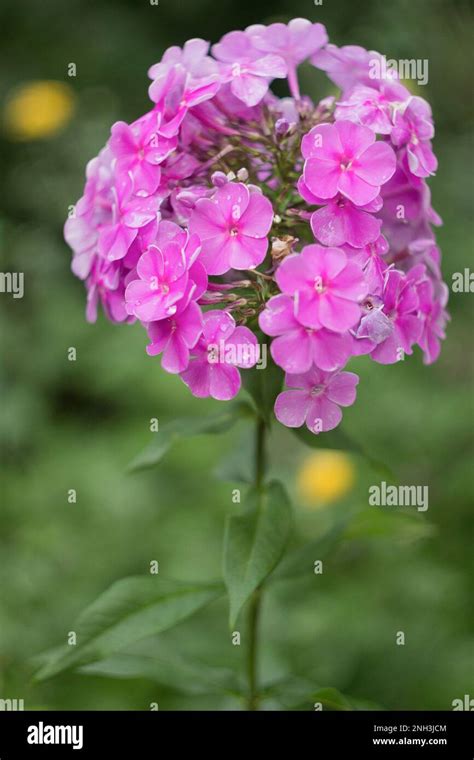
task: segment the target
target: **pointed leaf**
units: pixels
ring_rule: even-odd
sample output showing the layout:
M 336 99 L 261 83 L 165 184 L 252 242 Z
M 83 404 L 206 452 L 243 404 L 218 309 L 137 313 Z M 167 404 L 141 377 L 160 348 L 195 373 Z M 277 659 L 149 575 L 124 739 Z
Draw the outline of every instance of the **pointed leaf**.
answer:
M 318 538 L 303 545 L 287 553 L 271 577 L 271 582 L 276 581 L 292 579 L 305 576 L 310 577 L 314 572 L 314 562 L 323 559 L 338 546 L 344 537 L 347 523 L 349 521 L 345 520 L 332 527 L 331 529 Z
M 79 672 L 91 675 L 99 675 L 114 678 L 129 679 L 140 678 L 149 680 L 169 687 L 186 694 L 216 694 L 220 693 L 239 694 L 239 686 L 237 677 L 230 669 L 216 668 L 192 661 L 180 656 L 166 654 L 162 658 L 133 654 L 117 654 L 107 659 L 82 667 Z
M 71 667 L 81 665 L 103 659 L 136 641 L 161 632 L 174 626 L 222 594 L 223 589 L 221 584 L 211 583 L 205 584 L 180 582 L 161 579 L 157 577 L 141 577 L 137 576 L 123 579 L 115 583 L 81 614 L 76 625 L 71 628 L 76 632 L 77 642 L 75 646 L 66 646 L 41 667 L 36 676 L 36 680 L 43 680 Z
M 248 493 L 249 509 L 244 514 L 230 517 L 227 524 L 224 545 L 224 578 L 230 598 L 230 625 L 233 626 L 242 607 L 256 589 L 277 565 L 283 553 L 290 534 L 291 522 L 291 509 L 288 497 L 281 483 L 273 482 L 259 492 L 255 489 Z
M 227 407 L 223 412 L 204 417 L 180 418 L 165 424 L 155 433 L 155 440 L 133 459 L 127 470 L 132 472 L 153 467 L 160 463 L 163 458 L 176 442 L 183 438 L 204 434 L 214 434 L 227 432 L 239 420 L 252 415 L 253 411 L 248 403 L 238 402 Z
M 435 533 L 435 527 L 419 514 L 409 514 L 405 512 L 390 512 L 385 509 L 377 507 L 370 507 L 359 512 L 353 519 L 346 529 L 344 537 L 349 540 L 371 538 L 386 538 L 409 542 L 430 537 Z
M 214 476 L 219 480 L 244 483 L 250 485 L 254 481 L 255 459 L 255 438 L 253 429 L 250 429 L 245 431 L 232 450 L 221 459 L 213 471 Z

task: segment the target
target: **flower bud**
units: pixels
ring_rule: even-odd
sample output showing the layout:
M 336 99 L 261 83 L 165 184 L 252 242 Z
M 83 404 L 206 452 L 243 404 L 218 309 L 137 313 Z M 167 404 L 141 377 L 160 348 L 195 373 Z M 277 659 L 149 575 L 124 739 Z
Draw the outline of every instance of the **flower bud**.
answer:
M 195 194 L 189 191 L 183 191 L 176 195 L 176 200 L 181 203 L 184 207 L 192 209 L 195 205 L 197 198 Z
M 228 181 L 227 175 L 224 172 L 220 171 L 215 171 L 211 176 L 211 180 L 212 184 L 216 187 L 221 187 L 225 185 Z

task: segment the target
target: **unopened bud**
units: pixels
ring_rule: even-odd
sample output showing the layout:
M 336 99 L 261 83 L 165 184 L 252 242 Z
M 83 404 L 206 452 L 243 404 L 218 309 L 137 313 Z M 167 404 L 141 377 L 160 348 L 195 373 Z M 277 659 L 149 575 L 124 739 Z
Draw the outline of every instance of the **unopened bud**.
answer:
M 249 176 L 248 170 L 245 168 L 241 168 L 237 173 L 237 179 L 241 182 L 245 182 L 248 180 Z
M 228 181 L 227 175 L 224 172 L 220 171 L 215 171 L 211 176 L 211 180 L 212 184 L 216 187 L 221 187 L 225 185 Z
M 276 121 L 275 126 L 275 133 L 277 137 L 281 137 L 288 133 L 290 125 L 286 118 L 281 118 Z
M 176 200 L 186 207 L 191 209 L 194 208 L 197 198 L 192 192 L 188 191 L 182 191 L 176 195 Z

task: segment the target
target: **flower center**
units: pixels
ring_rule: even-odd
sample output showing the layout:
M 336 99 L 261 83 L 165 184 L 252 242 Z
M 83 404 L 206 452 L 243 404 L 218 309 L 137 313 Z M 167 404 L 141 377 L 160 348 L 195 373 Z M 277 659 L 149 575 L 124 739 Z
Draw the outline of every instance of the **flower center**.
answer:
M 316 277 L 316 278 L 314 282 L 314 289 L 316 293 L 320 294 L 324 293 L 326 289 L 323 282 L 321 277 L 320 276 Z
M 350 169 L 352 165 L 352 159 L 346 158 L 345 157 L 341 160 L 340 167 L 342 171 L 346 171 Z
M 324 385 L 318 385 L 311 389 L 310 395 L 314 398 L 315 397 L 319 396 L 324 390 Z

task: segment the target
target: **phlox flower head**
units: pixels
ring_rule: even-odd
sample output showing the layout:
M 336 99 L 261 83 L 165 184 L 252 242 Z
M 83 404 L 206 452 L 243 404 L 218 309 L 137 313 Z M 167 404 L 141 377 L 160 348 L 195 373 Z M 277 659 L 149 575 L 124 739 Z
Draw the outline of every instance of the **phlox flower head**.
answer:
M 86 318 L 95 322 L 100 309 L 112 323 L 141 323 L 148 337 L 146 353 L 158 360 L 165 371 L 179 376 L 195 396 L 229 401 L 241 390 L 241 371 L 264 373 L 267 359 L 286 387 L 275 400 L 275 417 L 288 427 L 306 426 L 315 434 L 333 429 L 342 420 L 341 408 L 354 403 L 358 378 L 346 368 L 368 356 L 378 363 L 392 364 L 420 347 L 425 364 L 437 360 L 449 317 L 435 228 L 443 222 L 432 206 L 429 179 L 438 167 L 433 151 L 434 125 L 430 106 L 423 98 L 411 96 L 380 53 L 354 45 L 339 47 L 329 43 L 324 25 L 298 17 L 287 23 L 257 24 L 225 34 L 216 44 L 196 38 L 169 48 L 148 70 L 150 104 L 145 113 L 130 123 L 117 120 L 103 149 L 87 165 L 83 195 L 70 210 L 63 234 L 73 253 L 71 270 L 84 284 L 87 293 Z M 325 72 L 333 84 L 317 103 L 300 89 L 299 67 L 306 61 Z M 273 82 L 285 78 L 286 97 L 277 96 Z

